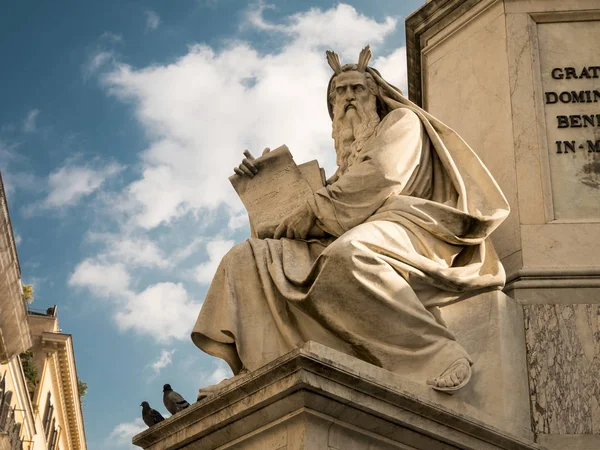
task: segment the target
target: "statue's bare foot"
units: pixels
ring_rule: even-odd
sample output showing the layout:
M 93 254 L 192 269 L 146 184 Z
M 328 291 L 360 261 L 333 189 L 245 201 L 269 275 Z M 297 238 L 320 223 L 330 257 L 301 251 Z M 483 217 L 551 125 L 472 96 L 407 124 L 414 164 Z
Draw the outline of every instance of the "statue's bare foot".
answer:
M 435 378 L 428 380 L 427 382 L 433 389 L 450 394 L 452 394 L 465 386 L 469 381 L 471 377 L 471 369 L 469 361 L 465 358 L 460 358 L 450 365 L 442 374 Z
M 200 389 L 197 398 L 197 402 L 213 396 L 219 391 L 224 388 L 231 383 L 236 380 L 241 376 L 249 373 L 250 372 L 247 368 L 242 368 L 238 374 L 230 378 L 223 380 L 217 384 L 208 386 Z

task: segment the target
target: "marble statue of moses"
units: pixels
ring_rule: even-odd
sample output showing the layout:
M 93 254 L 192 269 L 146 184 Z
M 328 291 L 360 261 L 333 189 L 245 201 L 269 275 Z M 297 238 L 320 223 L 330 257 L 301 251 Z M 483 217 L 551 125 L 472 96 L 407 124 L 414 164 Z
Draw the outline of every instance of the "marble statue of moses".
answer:
M 371 55 L 368 47 L 361 52 L 358 64 L 341 65 L 335 52 L 327 52 L 328 61 L 334 72 L 327 91 L 327 104 L 332 120 L 338 170 L 308 202 L 283 220 L 271 238 L 251 238 L 233 247 L 219 265 L 192 333 L 192 341 L 206 353 L 226 360 L 235 375 L 256 369 L 312 340 L 333 348 L 439 390 L 451 392 L 464 386 L 470 380 L 472 360 L 444 323 L 438 308 L 486 290 L 500 289 L 506 280 L 504 270 L 488 238 L 509 214 L 509 206 L 498 185 L 472 149 L 454 131 L 405 98 L 399 90 L 385 81 L 378 71 L 368 66 Z M 252 177 L 256 169 L 249 153 L 235 172 Z

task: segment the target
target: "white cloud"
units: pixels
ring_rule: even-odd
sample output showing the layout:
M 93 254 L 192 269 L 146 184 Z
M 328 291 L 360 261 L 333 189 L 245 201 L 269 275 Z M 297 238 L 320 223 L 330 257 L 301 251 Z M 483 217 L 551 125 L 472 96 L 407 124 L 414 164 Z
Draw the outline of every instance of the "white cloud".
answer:
M 126 303 L 121 306 L 114 316 L 119 327 L 123 330 L 132 330 L 139 333 L 151 336 L 158 342 L 167 342 L 173 339 L 189 339 L 189 335 L 202 305 L 190 299 L 183 285 L 179 283 L 163 282 L 148 287 L 144 291 L 129 298 Z
M 162 254 L 162 251 L 151 241 L 142 238 L 134 239 L 116 240 L 113 244 L 111 250 L 112 256 L 131 265 L 150 267 L 167 267 L 168 262 Z
M 119 263 L 115 264 L 106 264 L 90 259 L 86 259 L 79 264 L 69 278 L 68 283 L 70 286 L 86 288 L 100 297 L 110 297 L 118 299 L 129 296 L 130 276 L 124 265 Z
M 106 31 L 101 34 L 93 45 L 94 49 L 88 49 L 88 58 L 82 66 L 82 70 L 84 81 L 95 75 L 104 69 L 109 70 L 112 65 L 118 57 L 118 53 L 113 50 L 114 46 L 123 42 L 123 38 L 121 34 L 114 33 L 109 31 Z
M 253 8 L 249 9 L 248 16 L 248 21 L 257 28 L 266 31 L 276 31 L 289 36 L 294 40 L 292 45 L 299 46 L 309 49 L 329 46 L 342 56 L 351 57 L 350 62 L 356 62 L 357 55 L 356 50 L 368 43 L 374 45 L 382 43 L 387 35 L 396 29 L 397 18 L 388 17 L 381 23 L 359 13 L 352 6 L 345 4 L 339 4 L 335 7 L 325 11 L 318 8 L 312 8 L 306 12 L 298 13 L 288 17 L 284 23 L 276 24 L 266 21 L 263 15 L 264 9 L 274 9 L 275 6 L 260 2 Z
M 172 364 L 172 357 L 176 350 L 172 350 L 170 351 L 166 349 L 162 349 L 159 357 L 157 360 L 150 364 L 150 368 L 153 370 L 155 375 L 159 374 L 161 370 L 167 367 Z
M 334 48 L 350 61 L 355 61 L 363 45 L 381 43 L 395 28 L 396 20 L 389 17 L 379 22 L 359 14 L 350 6 L 341 4 L 327 11 L 316 9 L 292 16 L 278 24 L 270 24 L 255 12 L 249 16 L 248 24 L 259 27 L 267 33 L 283 34 L 285 44 L 274 53 L 260 53 L 248 43 L 236 41 L 218 51 L 202 44 L 191 45 L 187 54 L 169 65 L 153 65 L 139 70 L 121 63 L 102 78 L 104 86 L 115 96 L 134 105 L 136 117 L 148 134 L 151 143 L 142 156 L 142 176 L 128 186 L 126 193 L 136 210 L 134 218 L 137 225 L 150 229 L 169 222 L 190 212 L 211 210 L 225 203 L 235 216 L 242 208 L 227 179 L 241 159 L 243 149 L 248 148 L 256 154 L 265 146 L 276 147 L 284 143 L 289 146 L 297 161 L 319 158 L 331 172 L 335 160 L 332 142 L 330 121 L 325 106 L 325 88 L 331 73 L 323 54 L 324 48 Z
M 132 421 L 118 424 L 112 431 L 109 436 L 108 441 L 111 443 L 115 443 L 120 446 L 127 447 L 133 449 L 137 448 L 132 445 L 131 443 L 133 436 L 149 428 L 146 426 L 141 418 L 137 418 Z
M 155 11 L 151 10 L 147 10 L 146 12 L 145 10 L 146 22 L 146 28 L 150 30 L 156 30 L 160 24 L 160 17 Z
M 98 297 L 111 300 L 111 307 L 114 311 L 114 319 L 121 330 L 149 336 L 161 343 L 177 340 L 188 339 L 191 330 L 202 304 L 191 299 L 182 284 L 178 283 L 164 282 L 148 286 L 141 293 L 136 293 L 131 286 L 131 276 L 122 263 L 107 264 L 91 259 L 86 259 L 75 268 L 68 281 L 69 286 L 88 289 Z
M 18 168 L 19 166 L 28 161 L 24 153 L 19 151 L 19 147 L 23 144 L 20 142 L 7 142 L 0 137 L 0 170 L 5 190 L 10 194 L 16 190 L 35 191 L 39 188 L 39 181 L 34 174 Z M 0 133 L 5 130 L 0 130 Z
M 245 211 L 236 215 L 231 215 L 228 224 L 228 228 L 231 230 L 235 230 L 243 227 L 249 225 L 248 215 Z
M 51 173 L 48 178 L 48 195 L 43 201 L 36 204 L 34 206 L 48 209 L 53 208 L 63 208 L 76 205 L 81 199 L 91 194 L 101 187 L 105 181 L 122 171 L 125 167 L 113 162 L 105 165 L 104 167 L 96 168 L 86 165 L 79 166 L 68 163 Z M 31 212 L 35 213 L 34 208 L 30 208 Z
M 222 381 L 233 376 L 233 374 L 229 366 L 222 360 L 218 360 L 214 369 L 207 377 L 207 384 L 212 385 L 217 384 Z
M 37 131 L 36 120 L 39 114 L 40 114 L 40 110 L 38 109 L 32 109 L 27 115 L 25 119 L 24 120 L 22 130 L 27 133 L 32 133 L 36 131 Z
M 210 283 L 222 258 L 234 245 L 234 241 L 230 240 L 216 240 L 208 243 L 206 249 L 209 260 L 195 268 L 195 277 L 198 282 L 205 284 Z
M 100 40 L 105 40 L 113 43 L 117 43 L 122 42 L 123 39 L 121 34 L 111 33 L 113 32 L 106 31 L 100 36 Z
M 169 256 L 169 261 L 174 264 L 180 263 L 188 258 L 205 242 L 205 238 L 200 237 L 192 239 L 188 244 L 183 247 L 176 250 Z
M 16 232 L 14 236 L 15 242 L 15 243 L 17 246 L 21 244 L 22 240 L 22 237 L 17 233 Z
M 226 379 L 233 377 L 233 373 L 228 365 L 224 360 L 215 358 L 213 358 L 211 367 L 206 370 L 202 370 L 198 375 L 198 383 L 203 387 L 215 385 Z M 182 364 L 186 364 L 184 361 Z
M 101 50 L 91 55 L 88 59 L 88 61 L 84 64 L 83 69 L 84 77 L 86 78 L 91 76 L 98 72 L 102 68 L 108 65 L 109 63 L 114 62 L 115 56 L 115 52 L 108 50 Z
M 158 342 L 167 342 L 174 339 L 180 340 L 188 338 L 195 319 L 202 305 L 190 299 L 183 285 L 168 282 L 151 285 L 138 294 L 131 287 L 131 277 L 125 266 L 121 263 L 108 264 L 91 259 L 87 259 L 78 265 L 68 280 L 69 286 L 88 289 L 98 297 L 111 300 L 111 306 L 114 310 L 114 318 L 119 328 L 125 331 L 130 330 L 140 334 L 151 336 Z
M 407 81 L 407 64 L 406 47 L 401 47 L 390 54 L 386 56 L 382 56 L 378 57 L 374 60 L 373 65 L 385 78 L 390 83 L 401 89 L 405 96 L 408 90 Z
M 128 267 L 155 267 L 164 268 L 169 266 L 169 261 L 157 244 L 146 237 L 142 235 L 138 236 L 129 236 L 125 234 L 95 233 L 88 233 L 88 239 L 92 242 L 100 242 L 104 244 L 106 248 L 105 252 L 101 256 L 103 259 L 127 264 Z
M 140 175 L 116 195 L 110 211 L 120 227 L 118 233 L 98 236 L 105 245 L 94 257 L 84 260 L 71 275 L 70 285 L 88 288 L 101 297 L 111 297 L 115 320 L 120 328 L 149 336 L 161 343 L 176 339 L 187 339 L 201 305 L 181 284 L 165 281 L 144 286 L 135 270 L 141 267 L 166 269 L 161 274 L 193 273 L 194 279 L 203 285 L 210 281 L 220 260 L 233 244 L 231 233 L 247 224 L 246 214 L 227 178 L 241 159 L 243 149 L 250 149 L 257 157 L 263 147 L 289 146 L 297 162 L 318 158 L 330 175 L 335 163 L 330 121 L 325 104 L 327 83 L 331 73 L 324 56 L 324 48 L 336 50 L 345 62 L 355 62 L 362 47 L 370 43 L 375 50 L 396 27 L 396 18 L 388 17 L 379 22 L 358 13 L 350 6 L 342 4 L 328 10 L 312 9 L 274 23 L 265 19 L 263 13 L 267 7 L 263 4 L 252 10 L 246 18 L 246 25 L 257 29 L 279 44 L 278 49 L 264 53 L 243 40 L 231 41 L 218 51 L 205 44 L 190 45 L 186 54 L 168 64 L 137 68 L 114 61 L 114 55 L 103 57 L 93 67 L 106 67 L 100 81 L 111 95 L 132 105 L 135 116 L 148 137 L 148 146 L 140 155 Z M 189 222 L 196 222 L 198 229 L 225 210 L 230 218 L 217 237 L 192 236 L 183 245 L 181 239 L 169 246 L 165 234 L 190 234 Z M 405 52 L 401 49 L 379 57 L 373 63 L 401 87 L 406 85 Z M 205 244 L 207 257 L 199 266 L 197 259 L 185 264 Z M 220 378 L 223 372 L 216 371 L 212 379 Z M 162 237 L 155 241 L 148 236 Z

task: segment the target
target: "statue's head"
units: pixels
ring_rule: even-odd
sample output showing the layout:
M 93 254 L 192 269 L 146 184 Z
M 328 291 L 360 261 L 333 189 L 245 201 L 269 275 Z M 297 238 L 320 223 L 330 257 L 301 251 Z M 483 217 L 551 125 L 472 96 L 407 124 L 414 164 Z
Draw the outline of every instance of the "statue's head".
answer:
M 329 64 L 334 72 L 328 87 L 328 108 L 332 116 L 333 126 L 332 137 L 334 138 L 337 155 L 337 161 L 342 171 L 351 165 L 365 142 L 373 133 L 380 120 L 377 95 L 378 87 L 371 74 L 366 71 L 368 63 L 371 58 L 371 49 L 367 46 L 361 51 L 358 64 L 347 64 L 342 66 L 337 54 L 330 51 L 326 52 Z
M 360 110 L 376 108 L 376 96 L 378 88 L 372 76 L 366 70 L 372 54 L 368 45 L 361 51 L 358 64 L 349 64 L 341 65 L 339 57 L 335 52 L 329 51 L 326 52 L 328 62 L 334 72 L 334 74 L 330 80 L 328 88 L 328 107 L 334 118 L 339 120 L 350 110 Z

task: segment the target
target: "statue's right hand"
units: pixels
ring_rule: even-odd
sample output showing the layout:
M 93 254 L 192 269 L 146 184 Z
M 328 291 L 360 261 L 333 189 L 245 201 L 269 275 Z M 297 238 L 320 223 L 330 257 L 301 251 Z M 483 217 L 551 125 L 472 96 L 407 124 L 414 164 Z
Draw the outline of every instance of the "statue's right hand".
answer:
M 234 172 L 238 175 L 243 176 L 247 176 L 252 178 L 258 173 L 258 169 L 254 163 L 255 159 L 249 151 L 245 150 L 243 153 L 245 157 L 242 162 L 239 166 L 234 168 Z M 270 148 L 265 148 L 262 154 L 265 155 L 266 153 L 270 152 Z

